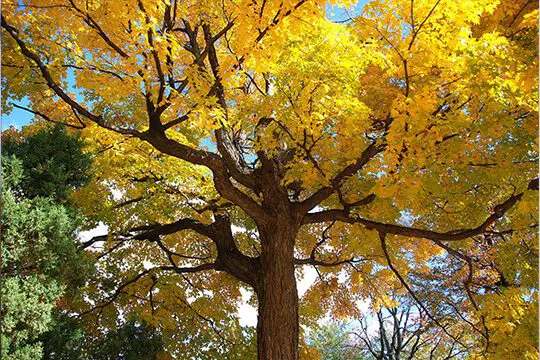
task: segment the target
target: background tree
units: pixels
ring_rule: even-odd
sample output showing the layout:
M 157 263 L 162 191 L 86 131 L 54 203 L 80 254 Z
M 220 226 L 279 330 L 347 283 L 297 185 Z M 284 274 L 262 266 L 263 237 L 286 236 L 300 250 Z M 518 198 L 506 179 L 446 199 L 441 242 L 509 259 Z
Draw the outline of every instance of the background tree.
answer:
M 88 326 L 83 319 L 76 318 L 69 314 L 69 307 L 66 309 L 56 309 L 53 313 L 53 323 L 49 331 L 42 334 L 38 339 L 43 345 L 43 359 L 57 360 L 114 359 L 123 359 L 130 360 L 147 359 L 151 360 L 160 359 L 167 359 L 164 350 L 163 341 L 160 333 L 156 329 L 134 319 L 120 320 L 115 325 L 97 332 L 88 332 Z
M 2 153 L 6 156 L 14 156 L 23 161 L 23 173 L 18 186 L 26 198 L 33 198 L 38 196 L 52 198 L 59 203 L 67 200 L 68 191 L 83 186 L 90 180 L 89 167 L 91 160 L 90 153 L 83 152 L 84 144 L 79 133 L 67 134 L 66 127 L 59 124 L 38 131 L 28 137 L 20 135 L 4 136 L 2 140 Z
M 162 341 L 159 334 L 153 328 L 149 327 L 145 323 L 139 324 L 133 320 L 128 320 L 123 326 L 118 329 L 107 334 L 104 339 L 92 344 L 91 358 L 98 360 L 119 359 L 132 360 L 145 359 L 157 359 L 157 357 L 163 350 Z
M 347 360 L 386 360 L 409 359 L 464 359 L 469 358 L 470 354 L 462 344 L 469 335 L 459 330 L 460 322 L 447 318 L 447 327 L 452 327 L 459 336 L 455 339 L 448 337 L 440 327 L 428 317 L 424 310 L 408 295 L 398 296 L 390 296 L 391 301 L 385 305 L 382 304 L 372 312 L 367 312 L 359 319 L 349 319 L 348 323 L 331 321 L 316 327 L 310 334 L 308 343 L 319 351 L 322 359 Z
M 26 139 L 4 136 L 2 146 L 2 278 L 2 359 L 39 359 L 43 355 L 42 342 L 37 339 L 54 325 L 53 316 L 55 304 L 63 296 L 70 296 L 66 292 L 84 285 L 86 274 L 91 272 L 92 264 L 87 255 L 78 250 L 76 231 L 81 226 L 81 219 L 70 209 L 60 203 L 66 200 L 67 188 L 82 184 L 90 164 L 88 155 L 82 153 L 83 143 L 77 136 L 70 137 L 60 126 L 42 128 Z M 78 160 L 72 163 L 68 162 L 60 164 L 56 158 L 65 151 L 69 153 L 69 158 Z M 42 180 L 34 178 L 38 173 L 44 176 Z M 47 178 L 51 186 L 42 186 Z M 46 150 L 54 149 L 55 145 L 59 145 L 54 152 Z M 69 181 L 70 177 L 79 181 Z
M 426 312 L 407 295 L 392 299 L 395 302 L 388 307 L 380 307 L 372 317 L 365 316 L 360 319 L 360 324 L 352 330 L 354 344 L 367 359 L 382 360 L 413 359 L 464 359 L 469 357 L 468 349 L 462 345 L 467 339 L 468 334 L 459 330 L 460 323 L 450 318 L 446 319 L 446 326 L 454 329 L 455 337 L 448 337 L 440 327 L 428 317 Z
M 308 345 L 317 349 L 320 354 L 322 360 L 360 360 L 365 358 L 360 355 L 359 349 L 355 348 L 351 336 L 351 331 L 350 324 L 343 322 L 331 321 L 312 329 L 308 341 Z
M 110 235 L 93 238 L 86 246 L 103 246 L 101 276 L 110 280 L 90 284 L 87 290 L 94 303 L 81 304 L 81 315 L 96 316 L 96 325 L 119 313 L 136 313 L 161 329 L 169 351 L 216 358 L 228 348 L 246 348 L 236 314 L 241 286 L 253 289 L 259 312 L 257 334 L 259 359 L 298 359 L 299 320 L 308 325 L 328 310 L 339 316 L 356 315 L 355 301 L 369 296 L 383 300 L 387 289 L 401 285 L 433 320 L 429 304 L 448 301 L 448 307 L 456 306 L 474 335 L 465 346 L 487 356 L 536 357 L 536 333 L 524 320 L 536 317 L 537 192 L 537 7 L 535 2 L 414 0 L 367 3 L 363 13 L 337 25 L 325 19 L 325 1 L 145 1 L 28 1 L 3 7 L 3 99 L 13 100 L 28 96 L 30 107 L 4 103 L 5 110 L 16 105 L 52 122 L 62 119 L 88 139 L 91 150 L 99 151 L 97 177 L 77 197 L 88 215 L 108 225 Z M 317 267 L 321 277 L 299 304 L 294 272 L 307 265 Z M 191 344 L 178 341 L 184 331 L 191 334 Z M 457 338 L 450 328 L 438 322 L 446 336 Z

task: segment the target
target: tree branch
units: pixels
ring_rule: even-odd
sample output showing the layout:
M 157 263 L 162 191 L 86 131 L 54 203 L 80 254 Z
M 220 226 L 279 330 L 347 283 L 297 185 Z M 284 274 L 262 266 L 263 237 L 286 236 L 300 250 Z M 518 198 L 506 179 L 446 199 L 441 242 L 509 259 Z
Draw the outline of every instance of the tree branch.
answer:
M 102 303 L 82 312 L 78 316 L 79 318 L 85 315 L 93 312 L 99 310 L 100 315 L 105 307 L 111 305 L 119 296 L 125 288 L 141 279 L 142 278 L 157 271 L 173 271 L 180 274 L 187 273 L 193 273 L 215 269 L 215 264 L 211 263 L 190 267 L 162 266 L 155 267 L 144 271 L 138 274 L 120 285 L 112 295 L 110 296 Z
M 73 9 L 80 14 L 86 24 L 92 28 L 96 30 L 99 35 L 112 49 L 122 57 L 126 58 L 130 56 L 122 50 L 119 46 L 117 46 L 103 30 L 100 26 L 89 14 L 90 13 L 85 12 L 80 9 L 74 4 L 73 0 L 69 0 L 70 3 Z
M 405 287 L 408 292 L 431 320 L 448 335 L 448 336 L 461 345 L 464 346 L 463 344 L 456 339 L 453 335 L 448 332 L 447 328 L 440 323 L 437 319 L 433 317 L 429 311 L 420 300 L 415 293 L 410 287 L 395 267 L 392 262 L 386 246 L 386 234 L 383 232 L 379 232 L 379 236 L 383 252 L 386 259 L 389 267 L 399 280 L 401 284 Z
M 213 269 L 226 272 L 240 280 L 254 287 L 258 285 L 258 259 L 244 255 L 238 248 L 235 243 L 228 214 L 224 213 L 218 213 L 214 215 L 216 219 L 212 224 L 204 224 L 198 221 L 191 219 L 181 219 L 175 222 L 163 225 L 161 224 L 145 225 L 132 228 L 128 232 L 121 234 L 114 234 L 120 242 L 126 241 L 147 240 L 151 242 L 155 242 L 165 253 L 173 268 L 177 268 L 174 256 L 191 259 L 206 260 L 206 258 L 184 255 L 174 252 L 167 248 L 160 239 L 161 236 L 170 235 L 183 230 L 191 230 L 209 238 L 213 241 L 217 249 L 217 257 L 213 264 Z M 106 234 L 101 236 L 97 236 L 81 244 L 80 249 L 88 248 L 97 242 L 105 241 L 109 238 Z
M 215 186 L 220 195 L 240 206 L 246 213 L 255 218 L 263 222 L 266 215 L 262 208 L 250 197 L 232 184 L 229 172 L 226 166 L 219 155 L 203 150 L 195 149 L 177 142 L 167 137 L 164 132 L 150 129 L 141 135 L 140 138 L 147 141 L 158 150 L 163 153 L 173 156 L 197 165 L 202 165 L 211 169 L 213 173 Z
M 354 259 L 354 256 L 349 259 L 342 260 L 338 260 L 334 262 L 326 262 L 318 260 L 315 259 L 310 257 L 311 258 L 299 259 L 294 259 L 295 264 L 300 265 L 308 265 L 326 267 L 333 267 L 342 265 L 347 264 L 354 264 L 366 261 L 366 259 Z
M 12 105 L 16 108 L 23 110 L 38 116 L 49 122 L 57 124 L 60 124 L 71 128 L 78 129 L 83 129 L 87 126 L 79 119 L 80 125 L 75 125 L 63 122 L 53 120 L 47 115 L 41 112 L 13 103 Z
M 104 123 L 102 115 L 97 115 L 92 113 L 85 107 L 70 97 L 58 84 L 54 79 L 48 68 L 36 53 L 29 49 L 26 44 L 19 36 L 19 30 L 8 24 L 3 14 L 1 17 L 1 25 L 17 43 L 23 55 L 36 64 L 40 72 L 50 89 L 66 103 L 83 116 L 103 127 L 125 135 L 132 135 L 136 136 L 140 134 L 138 131 L 131 129 L 123 129 L 110 126 Z
M 335 192 L 348 177 L 352 176 L 360 170 L 374 157 L 384 149 L 384 145 L 377 145 L 373 142 L 365 149 L 357 160 L 346 167 L 335 177 L 331 181 L 331 186 L 327 186 L 320 189 L 308 198 L 296 205 L 299 211 L 306 213 L 312 209 Z
M 231 139 L 229 134 L 224 124 L 220 124 L 221 126 L 215 132 L 218 150 L 223 157 L 232 176 L 241 183 L 251 188 L 257 187 L 253 177 L 241 155 L 239 150 L 235 146 Z M 216 37 L 212 36 L 209 24 L 202 24 L 203 31 L 206 44 L 206 50 L 208 55 L 208 59 L 215 81 L 210 96 L 217 96 L 217 101 L 224 114 L 226 119 L 228 116 L 228 112 L 224 89 L 222 83 L 221 76 L 219 70 L 219 62 L 214 44 Z
M 384 233 L 404 236 L 416 238 L 420 238 L 438 241 L 457 241 L 462 240 L 484 233 L 491 225 L 504 216 L 506 212 L 512 208 L 522 197 L 524 193 L 519 193 L 510 197 L 501 204 L 495 206 L 493 212 L 483 223 L 476 227 L 469 229 L 445 232 L 438 232 L 416 228 L 378 222 L 361 218 L 354 218 L 349 216 L 348 211 L 340 210 L 329 210 L 313 213 L 306 214 L 303 220 L 303 224 L 308 224 L 325 222 L 338 220 L 349 223 L 360 223 L 370 230 L 376 230 Z M 539 181 L 535 179 L 529 184 L 535 184 Z

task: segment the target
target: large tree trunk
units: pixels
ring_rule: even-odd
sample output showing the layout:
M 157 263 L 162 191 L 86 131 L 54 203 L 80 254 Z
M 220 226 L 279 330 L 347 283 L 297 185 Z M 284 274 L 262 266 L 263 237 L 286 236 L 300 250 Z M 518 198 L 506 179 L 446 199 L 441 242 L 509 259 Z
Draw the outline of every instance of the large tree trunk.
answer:
M 294 271 L 294 245 L 298 228 L 292 219 L 283 215 L 279 216 L 276 222 L 259 228 L 262 250 L 260 261 L 260 279 L 257 290 L 258 304 L 258 323 L 257 330 L 258 360 L 298 360 L 298 332 L 299 328 L 298 313 L 298 296 Z

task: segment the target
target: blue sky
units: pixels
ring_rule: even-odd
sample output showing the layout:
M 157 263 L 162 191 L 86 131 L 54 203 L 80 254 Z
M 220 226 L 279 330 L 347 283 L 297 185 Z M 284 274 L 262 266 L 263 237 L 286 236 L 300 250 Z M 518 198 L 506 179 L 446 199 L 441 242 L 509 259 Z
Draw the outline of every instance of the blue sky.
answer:
M 19 129 L 23 126 L 30 123 L 33 115 L 25 111 L 15 108 L 8 114 L 2 113 L 1 118 L 1 129 L 4 130 L 12 126 L 13 126 Z M 28 106 L 28 99 L 24 99 L 16 104 L 24 106 Z
M 23 126 L 28 125 L 32 120 L 34 115 L 21 109 L 14 108 L 9 114 L 2 113 L 1 118 L 1 129 L 4 130 L 12 126 L 13 126 L 19 129 Z M 347 19 L 349 16 L 345 8 L 328 5 L 327 10 L 327 15 L 330 20 L 335 21 L 339 21 Z M 360 0 L 349 9 L 349 13 L 354 15 L 359 13 L 368 1 L 366 0 Z M 29 104 L 28 99 L 25 98 L 16 103 L 27 108 Z M 74 82 L 68 80 L 71 86 Z

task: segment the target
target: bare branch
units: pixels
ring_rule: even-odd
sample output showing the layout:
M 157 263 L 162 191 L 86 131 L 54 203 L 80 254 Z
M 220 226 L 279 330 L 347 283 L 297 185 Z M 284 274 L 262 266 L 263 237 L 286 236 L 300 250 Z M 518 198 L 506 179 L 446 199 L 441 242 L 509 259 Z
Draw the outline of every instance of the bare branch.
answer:
M 434 317 L 431 314 L 415 293 L 410 287 L 393 264 L 387 249 L 386 242 L 386 234 L 383 232 L 379 232 L 379 236 L 381 244 L 382 249 L 386 259 L 389 267 L 409 293 L 426 314 L 435 324 L 439 327 L 451 338 L 463 346 L 465 346 L 458 341 L 453 335 L 448 332 L 447 327 L 443 325 Z

